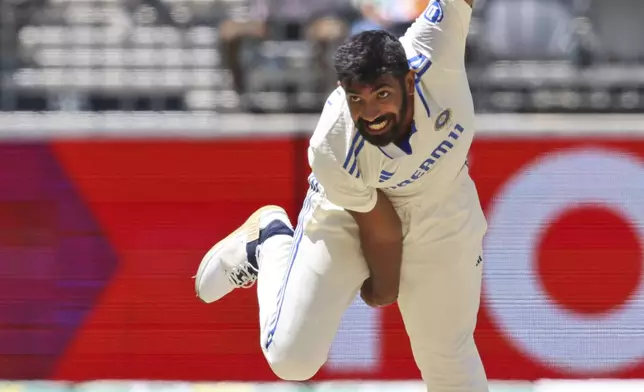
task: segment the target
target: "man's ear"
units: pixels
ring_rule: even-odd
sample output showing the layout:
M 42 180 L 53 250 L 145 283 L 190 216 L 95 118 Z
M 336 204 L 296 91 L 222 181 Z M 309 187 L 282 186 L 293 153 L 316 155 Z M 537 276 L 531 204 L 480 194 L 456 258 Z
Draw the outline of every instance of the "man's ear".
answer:
M 342 87 L 342 83 L 339 81 L 337 81 L 337 83 L 338 87 Z
M 411 70 L 409 70 L 407 74 L 405 76 L 405 84 L 408 92 L 411 94 L 413 93 L 415 86 L 415 79 L 416 75 L 415 71 Z

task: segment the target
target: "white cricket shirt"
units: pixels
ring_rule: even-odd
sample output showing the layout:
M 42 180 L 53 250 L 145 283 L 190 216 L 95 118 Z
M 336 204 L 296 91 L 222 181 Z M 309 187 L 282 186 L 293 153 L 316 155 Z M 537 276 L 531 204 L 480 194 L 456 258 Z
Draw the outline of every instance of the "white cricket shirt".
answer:
M 330 95 L 310 142 L 309 160 L 313 173 L 328 200 L 339 207 L 359 212 L 368 212 L 376 205 L 376 189 L 381 189 L 395 205 L 411 198 L 428 198 L 439 194 L 455 180 L 466 163 L 467 155 L 474 136 L 474 109 L 464 63 L 465 44 L 472 10 L 464 0 L 431 0 L 427 8 L 400 40 L 405 49 L 410 67 L 416 71 L 413 130 L 405 149 L 392 144 L 385 147 L 377 147 L 365 141 L 360 135 L 352 120 L 344 90 L 340 87 Z

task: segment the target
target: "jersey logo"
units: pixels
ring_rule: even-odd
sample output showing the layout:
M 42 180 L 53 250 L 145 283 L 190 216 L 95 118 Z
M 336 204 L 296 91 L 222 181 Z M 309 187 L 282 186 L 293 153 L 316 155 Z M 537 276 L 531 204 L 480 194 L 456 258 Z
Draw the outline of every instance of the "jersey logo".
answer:
M 444 14 L 440 0 L 433 0 L 430 4 L 425 11 L 423 15 L 425 20 L 429 23 L 433 25 L 439 24 L 444 18 Z
M 449 122 L 451 118 L 452 113 L 451 109 L 446 109 L 440 113 L 435 122 L 435 131 L 441 131 Z
M 460 124 L 456 124 L 453 130 L 449 133 L 448 137 L 444 140 L 434 149 L 430 155 L 419 167 L 414 173 L 411 178 L 397 184 L 397 185 L 388 187 L 385 189 L 393 190 L 407 186 L 415 182 L 429 172 L 443 156 L 453 149 L 456 143 L 465 130 Z

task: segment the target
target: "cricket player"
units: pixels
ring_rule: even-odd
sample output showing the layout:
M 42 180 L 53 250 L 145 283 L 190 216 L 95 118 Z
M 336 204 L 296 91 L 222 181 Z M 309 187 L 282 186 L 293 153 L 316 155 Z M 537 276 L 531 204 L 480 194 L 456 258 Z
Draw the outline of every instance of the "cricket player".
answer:
M 359 292 L 366 303 L 376 308 L 398 303 L 416 362 L 429 392 L 488 392 L 486 375 L 473 338 L 479 305 L 482 275 L 482 243 L 487 226 L 474 183 L 468 174 L 467 155 L 474 136 L 474 110 L 464 64 L 465 45 L 473 0 L 432 0 L 401 39 L 383 31 L 367 31 L 351 37 L 338 49 L 334 59 L 339 87 L 329 96 L 307 150 L 312 173 L 309 178 L 310 187 L 294 231 L 284 210 L 270 205 L 255 211 L 241 227 L 217 244 L 205 255 L 195 276 L 197 297 L 210 304 L 237 288 L 249 288 L 257 282 L 262 350 L 274 373 L 282 379 L 296 381 L 311 379 L 325 362 L 342 316 Z

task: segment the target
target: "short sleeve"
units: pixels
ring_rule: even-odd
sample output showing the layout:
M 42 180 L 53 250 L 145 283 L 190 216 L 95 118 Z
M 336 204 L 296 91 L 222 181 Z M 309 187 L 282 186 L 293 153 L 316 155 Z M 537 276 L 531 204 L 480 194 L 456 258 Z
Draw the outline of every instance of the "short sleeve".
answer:
M 468 33 L 472 11 L 471 7 L 463 0 L 430 0 L 428 5 L 424 12 L 419 16 L 401 39 L 405 43 L 410 46 L 416 56 L 409 59 L 410 66 L 419 73 L 431 67 L 438 67 L 444 69 L 461 69 L 464 63 L 465 45 Z
M 326 151 L 310 147 L 309 150 L 309 162 L 315 177 L 321 186 L 328 200 L 332 203 L 347 210 L 363 213 L 371 211 L 375 206 L 377 199 L 377 194 L 375 189 L 369 187 L 359 178 L 354 177 L 342 167 L 342 163 L 338 162 L 334 155 Z

